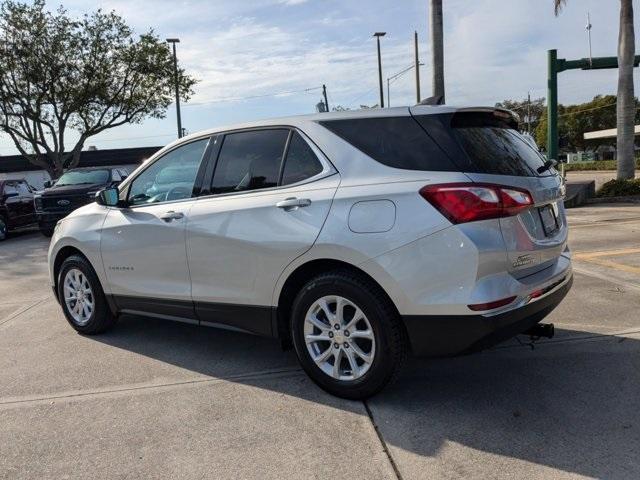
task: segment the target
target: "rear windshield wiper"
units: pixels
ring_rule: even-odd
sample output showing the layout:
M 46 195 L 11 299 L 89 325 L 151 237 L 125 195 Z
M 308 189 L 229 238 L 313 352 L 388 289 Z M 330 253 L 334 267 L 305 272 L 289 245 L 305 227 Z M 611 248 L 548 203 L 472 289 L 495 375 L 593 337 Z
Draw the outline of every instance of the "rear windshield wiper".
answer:
M 549 159 L 545 161 L 543 165 L 537 168 L 537 173 L 541 174 L 542 173 L 547 170 L 551 170 L 549 169 L 557 165 L 557 161 L 552 159 Z

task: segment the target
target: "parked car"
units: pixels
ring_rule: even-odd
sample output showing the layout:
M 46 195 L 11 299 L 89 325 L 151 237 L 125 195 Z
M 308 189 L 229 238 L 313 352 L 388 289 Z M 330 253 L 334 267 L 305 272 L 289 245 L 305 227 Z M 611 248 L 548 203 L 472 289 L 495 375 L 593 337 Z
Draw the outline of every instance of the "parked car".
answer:
M 94 167 L 70 169 L 54 182 L 45 182 L 45 190 L 37 194 L 35 198 L 35 207 L 40 231 L 46 236 L 51 237 L 56 222 L 79 207 L 95 201 L 95 196 L 98 191 L 106 187 L 115 186 L 127 177 L 128 173 L 124 168 Z
M 33 200 L 34 196 L 32 187 L 23 179 L 16 179 L 12 180 L 0 180 L 0 241 L 5 240 L 8 231 L 36 223 L 36 216 L 33 204 Z
M 111 328 L 120 314 L 131 313 L 233 329 L 274 337 L 294 347 L 302 367 L 317 384 L 333 394 L 348 398 L 364 398 L 377 392 L 398 373 L 407 354 L 446 356 L 481 350 L 523 332 L 536 336 L 552 334 L 552 326 L 538 323 L 562 300 L 573 282 L 561 179 L 551 165 L 517 133 L 515 120 L 508 111 L 492 108 L 453 108 L 445 106 L 416 106 L 285 118 L 205 131 L 182 139 L 162 149 L 118 187 L 101 190 L 96 203 L 80 208 L 58 223 L 49 250 L 50 283 L 70 325 L 82 334 L 96 334 Z

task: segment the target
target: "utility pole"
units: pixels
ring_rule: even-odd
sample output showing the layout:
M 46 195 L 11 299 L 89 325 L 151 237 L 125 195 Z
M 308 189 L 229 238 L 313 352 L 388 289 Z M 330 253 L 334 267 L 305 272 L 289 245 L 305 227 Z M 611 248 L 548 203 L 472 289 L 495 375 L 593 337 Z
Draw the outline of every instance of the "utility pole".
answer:
M 382 69 L 381 60 L 380 41 L 380 37 L 386 36 L 386 32 L 377 32 L 372 36 L 376 37 L 377 41 L 378 68 L 379 78 L 379 82 L 380 104 L 380 108 L 384 108 L 384 94 L 383 90 Z
M 442 103 L 444 103 L 445 94 L 444 77 L 444 61 L 443 38 L 443 23 L 442 0 L 430 0 L 430 21 L 431 35 L 432 57 L 432 88 L 434 97 L 442 97 Z
M 591 67 L 592 65 L 592 52 L 591 33 L 592 25 L 590 21 L 590 14 L 591 13 L 587 12 L 587 23 L 586 28 L 588 36 L 589 52 L 589 60 Z
M 420 87 L 420 74 L 419 69 L 420 63 L 419 63 L 418 40 L 418 35 L 417 31 L 414 31 L 414 50 L 415 54 L 414 65 L 415 70 L 416 90 L 416 103 L 419 104 L 421 100 Z M 389 93 L 388 98 L 389 100 Z
M 167 38 L 166 41 L 172 44 L 173 49 L 174 71 L 175 90 L 176 100 L 177 126 L 178 138 L 182 138 L 183 132 L 181 121 L 180 103 L 179 94 L 179 82 L 177 62 L 176 44 L 181 41 L 177 38 Z
M 327 97 L 326 87 L 324 83 L 322 86 L 326 112 L 329 112 L 329 107 Z
M 527 102 L 527 133 L 531 135 L 531 127 L 530 122 L 531 114 L 530 110 L 531 104 L 530 90 L 528 93 Z

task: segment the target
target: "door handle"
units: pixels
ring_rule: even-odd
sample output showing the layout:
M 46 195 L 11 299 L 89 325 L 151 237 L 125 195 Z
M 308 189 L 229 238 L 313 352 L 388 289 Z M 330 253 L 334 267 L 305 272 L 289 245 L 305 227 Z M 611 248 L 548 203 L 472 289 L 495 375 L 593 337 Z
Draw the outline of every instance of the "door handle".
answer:
M 182 212 L 168 211 L 159 217 L 166 222 L 170 222 L 173 220 L 183 219 L 184 215 Z
M 276 203 L 276 207 L 284 209 L 286 211 L 290 211 L 295 210 L 300 207 L 306 207 L 312 204 L 311 199 L 306 199 L 304 198 L 300 199 L 292 197 Z

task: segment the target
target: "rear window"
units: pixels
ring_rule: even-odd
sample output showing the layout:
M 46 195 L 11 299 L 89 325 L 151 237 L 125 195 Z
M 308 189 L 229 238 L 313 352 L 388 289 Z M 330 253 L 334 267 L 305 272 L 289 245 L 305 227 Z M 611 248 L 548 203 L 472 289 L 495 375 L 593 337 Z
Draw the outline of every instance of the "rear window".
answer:
M 538 174 L 537 169 L 544 165 L 545 159 L 537 150 L 533 148 L 515 128 L 510 119 L 497 116 L 491 112 L 458 112 L 456 113 L 416 116 L 417 120 L 460 169 L 465 172 L 517 176 L 536 176 L 553 174 L 548 170 Z
M 532 147 L 526 140 L 512 125 L 490 113 L 464 113 L 454 114 L 451 122 L 452 132 L 472 162 L 480 172 L 494 174 L 520 176 L 538 176 L 537 168 L 544 166 L 545 161 L 541 154 Z M 550 173 L 546 170 L 545 175 Z
M 457 167 L 435 142 L 425 132 L 414 118 L 409 116 L 389 117 L 322 121 L 319 123 L 375 160 L 385 165 L 396 168 L 412 170 L 439 171 L 460 171 Z

